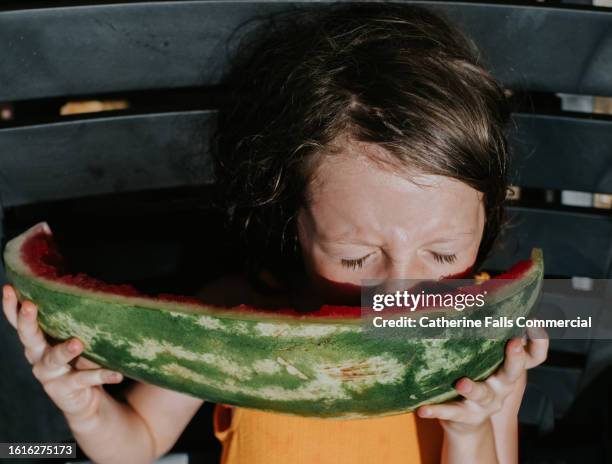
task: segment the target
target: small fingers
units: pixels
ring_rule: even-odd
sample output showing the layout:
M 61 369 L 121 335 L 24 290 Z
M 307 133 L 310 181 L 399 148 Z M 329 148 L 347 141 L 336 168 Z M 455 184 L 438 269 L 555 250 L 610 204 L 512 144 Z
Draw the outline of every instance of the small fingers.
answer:
M 17 330 L 17 297 L 13 289 L 10 285 L 3 285 L 3 311 L 7 319 L 12 326 Z
M 496 380 L 507 385 L 512 385 L 517 381 L 526 368 L 527 355 L 523 346 L 523 342 L 519 337 L 511 340 L 507 343 L 505 352 L 506 354 L 504 363 L 498 371 L 497 374 L 490 378 L 492 381 Z
M 547 332 L 542 328 L 531 327 L 527 329 L 527 334 L 529 338 L 525 348 L 527 353 L 526 368 L 529 369 L 541 364 L 546 360 L 549 347 L 549 338 Z
M 490 386 L 483 382 L 475 382 L 468 378 L 463 378 L 457 382 L 456 387 L 457 392 L 462 396 L 467 399 L 475 402 L 482 406 L 488 405 L 495 397 L 495 393 Z
M 497 412 L 501 409 L 503 402 L 499 396 L 494 395 L 484 406 L 471 400 L 454 401 L 440 404 L 421 406 L 417 411 L 419 417 L 430 419 L 434 418 L 439 420 L 472 425 L 478 425 Z
M 19 337 L 27 352 L 28 359 L 32 364 L 39 361 L 49 346 L 37 322 L 37 308 L 31 301 L 25 301 L 21 306 L 17 319 L 17 328 Z
M 455 402 L 450 402 L 442 404 L 422 406 L 418 408 L 417 412 L 418 416 L 422 418 L 443 420 L 450 421 L 463 421 L 465 414 L 465 407 L 463 404 Z
M 58 383 L 57 393 L 67 396 L 79 390 L 107 383 L 118 383 L 124 378 L 120 373 L 107 369 L 90 369 L 92 370 L 73 371 L 66 375 L 64 379 L 54 381 Z
M 40 362 L 36 363 L 33 368 L 33 373 L 38 380 L 43 383 L 62 376 L 70 372 L 72 368 L 68 363 L 79 354 L 83 346 L 78 339 L 71 339 L 54 346 L 47 351 Z
M 79 355 L 83 347 L 81 343 L 78 339 L 74 338 L 54 346 L 47 354 L 42 361 L 45 367 L 49 369 L 56 369 L 63 366 L 68 365 L 68 363 Z
M 96 408 L 100 399 L 101 387 L 100 385 L 104 383 L 119 383 L 122 379 L 121 375 L 115 377 L 110 375 L 115 372 L 104 369 L 98 369 L 96 370 L 72 371 L 70 373 L 43 383 L 44 390 L 55 403 L 64 413 L 76 416 L 80 416 Z
M 102 368 L 100 367 L 102 366 L 82 356 L 77 357 L 72 363 L 72 365 L 76 368 L 80 370 L 86 370 Z

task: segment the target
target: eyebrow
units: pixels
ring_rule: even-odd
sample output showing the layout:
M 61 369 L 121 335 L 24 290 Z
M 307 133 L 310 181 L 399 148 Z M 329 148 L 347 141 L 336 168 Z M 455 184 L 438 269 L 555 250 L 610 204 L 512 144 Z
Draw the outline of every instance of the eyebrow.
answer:
M 350 239 L 352 231 L 347 231 L 335 236 L 323 237 L 321 241 L 327 243 L 349 244 L 369 246 L 374 246 L 376 244 L 365 241 L 357 241 L 353 239 Z M 473 236 L 475 233 L 475 229 L 464 231 L 458 231 L 450 236 L 438 238 L 424 244 L 425 245 L 429 245 L 435 243 L 444 243 L 458 240 L 466 236 Z
M 359 230 L 356 228 L 350 228 L 352 229 L 347 229 L 339 233 L 327 235 L 323 233 L 321 240 L 322 242 L 331 243 L 361 244 L 368 245 L 372 245 L 369 243 L 356 241 L 354 237 L 358 234 Z
M 443 237 L 436 239 L 433 240 L 429 242 L 428 242 L 424 244 L 427 245 L 434 243 L 442 243 L 454 241 L 461 239 L 464 236 L 472 236 L 475 234 L 475 230 L 471 229 L 473 230 L 465 231 L 459 231 L 455 233 L 452 234 L 452 236 Z

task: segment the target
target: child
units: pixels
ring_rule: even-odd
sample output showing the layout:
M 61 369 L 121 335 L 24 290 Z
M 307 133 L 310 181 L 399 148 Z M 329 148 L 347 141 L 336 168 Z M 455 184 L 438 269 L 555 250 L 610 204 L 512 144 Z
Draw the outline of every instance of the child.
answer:
M 274 16 L 242 42 L 227 81 L 233 97 L 221 112 L 214 146 L 219 186 L 232 224 L 242 229 L 249 256 L 249 273 L 229 276 L 206 286 L 198 295 L 208 303 L 231 305 L 243 303 L 269 307 L 317 308 L 320 304 L 352 301 L 343 284 L 359 285 L 362 279 L 426 278 L 431 280 L 479 266 L 487 255 L 503 223 L 503 205 L 506 189 L 507 144 L 504 131 L 509 115 L 502 89 L 478 63 L 477 54 L 464 37 L 439 17 L 423 9 L 400 4 L 374 3 L 318 6 Z M 462 378 L 455 386 L 464 399 L 420 407 L 418 413 L 363 420 L 329 420 L 304 418 L 220 405 L 215 408 L 215 434 L 223 442 L 222 464 L 425 462 L 467 463 L 518 462 L 517 415 L 525 384 L 526 370 L 544 361 L 547 349 L 545 334 L 532 331 L 528 342 L 516 338 L 508 343 L 505 362 L 495 374 L 481 383 Z M 83 346 L 77 341 L 49 347 L 36 323 L 36 307 L 25 301 L 18 312 L 14 291 L 6 285 L 3 308 L 10 322 L 17 328 L 36 377 L 63 412 L 82 449 L 96 462 L 148 462 L 168 452 L 203 401 L 140 382 L 126 394 L 127 404 L 114 401 L 99 385 L 120 380 L 105 377 L 108 371 L 78 356 Z

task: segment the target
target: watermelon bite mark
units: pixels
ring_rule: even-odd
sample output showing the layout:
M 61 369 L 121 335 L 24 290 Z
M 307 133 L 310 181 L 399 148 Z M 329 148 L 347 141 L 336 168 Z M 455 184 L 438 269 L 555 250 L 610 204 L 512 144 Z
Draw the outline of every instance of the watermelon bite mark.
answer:
M 52 234 L 47 226 L 30 235 L 23 243 L 21 254 L 23 260 L 29 267 L 33 275 L 83 289 L 130 297 L 137 297 L 154 300 L 162 300 L 196 305 L 209 308 L 211 306 L 194 297 L 162 293 L 155 296 L 148 295 L 138 290 L 129 284 L 110 284 L 83 273 L 72 274 L 67 270 L 65 261 L 59 250 Z M 273 310 L 256 308 L 248 305 L 241 305 L 232 309 L 240 311 L 268 312 L 292 316 L 326 317 L 337 318 L 359 318 L 362 314 L 362 308 L 355 306 L 323 305 L 317 311 L 300 312 L 290 308 L 278 309 Z M 514 279 L 520 279 L 533 265 L 532 260 L 524 260 L 518 262 L 508 271 L 496 276 L 485 282 L 468 287 L 461 287 L 462 293 L 479 293 L 485 290 L 492 291 L 509 283 Z M 454 275 L 445 277 L 445 279 L 469 279 L 472 266 L 464 271 Z

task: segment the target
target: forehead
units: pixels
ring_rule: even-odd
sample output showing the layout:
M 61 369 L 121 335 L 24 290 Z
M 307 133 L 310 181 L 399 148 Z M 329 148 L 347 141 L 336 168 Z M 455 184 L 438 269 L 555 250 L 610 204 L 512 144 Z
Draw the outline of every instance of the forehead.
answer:
M 351 143 L 337 149 L 334 154 L 321 157 L 308 188 L 309 198 L 309 210 L 316 220 L 322 220 L 327 228 L 344 226 L 354 228 L 364 227 L 372 229 L 395 228 L 414 231 L 418 230 L 425 234 L 441 229 L 462 229 L 473 227 L 479 222 L 482 194 L 464 183 L 448 177 L 421 174 L 393 167 L 374 160 L 392 156 L 381 147 L 366 143 Z

